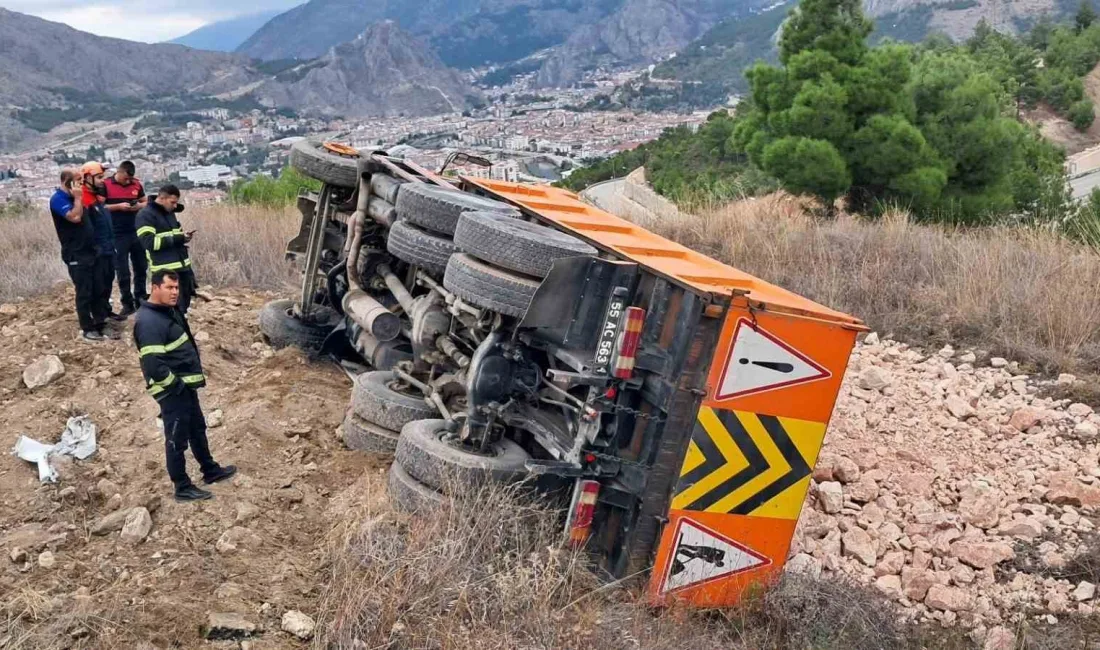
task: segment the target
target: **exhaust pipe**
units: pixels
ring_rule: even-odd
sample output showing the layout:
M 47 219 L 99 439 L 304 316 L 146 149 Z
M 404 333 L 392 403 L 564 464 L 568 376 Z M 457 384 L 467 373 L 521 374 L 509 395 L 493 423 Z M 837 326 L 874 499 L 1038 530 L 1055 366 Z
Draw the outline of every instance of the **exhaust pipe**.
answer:
M 398 337 L 401 332 L 401 321 L 399 317 L 359 288 L 355 287 L 348 292 L 343 299 L 342 304 L 345 313 L 379 341 L 390 341 Z
M 394 296 L 405 311 L 410 314 L 414 311 L 414 300 L 412 296 L 401 281 L 397 278 L 388 265 L 383 263 L 376 266 L 376 273 L 382 277 L 387 287 Z
M 360 178 L 356 210 L 348 222 L 348 228 L 351 235 L 345 243 L 345 249 L 347 264 L 347 272 L 350 285 L 355 288 L 362 289 L 362 283 L 358 273 L 358 261 L 362 237 L 362 230 L 370 202 L 370 182 L 364 179 L 361 173 Z

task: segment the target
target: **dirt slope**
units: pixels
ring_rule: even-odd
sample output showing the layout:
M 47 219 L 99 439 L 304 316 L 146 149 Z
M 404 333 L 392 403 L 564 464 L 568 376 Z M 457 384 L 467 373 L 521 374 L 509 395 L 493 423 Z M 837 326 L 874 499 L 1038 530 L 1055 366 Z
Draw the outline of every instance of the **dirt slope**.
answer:
M 1039 127 L 1040 131 L 1044 137 L 1064 147 L 1068 156 L 1100 144 L 1100 119 L 1094 121 L 1090 128 L 1084 132 L 1078 131 L 1071 122 L 1058 115 L 1047 105 L 1041 104 L 1034 109 L 1023 113 L 1024 120 Z M 1084 78 L 1086 98 L 1090 99 L 1100 112 L 1100 64 Z
M 6 451 L 22 433 L 49 443 L 58 440 L 68 415 L 88 413 L 99 428 L 99 453 L 91 459 L 63 466 L 57 485 L 39 485 L 34 467 L 6 453 L 0 460 L 0 648 L 162 648 L 239 647 L 230 641 L 211 646 L 198 632 L 210 612 L 238 612 L 262 628 L 263 649 L 301 647 L 305 645 L 279 630 L 283 612 L 293 608 L 314 616 L 320 544 L 345 505 L 355 501 L 354 484 L 382 460 L 348 452 L 334 435 L 347 403 L 350 381 L 332 364 L 310 364 L 293 349 L 275 353 L 261 343 L 255 323 L 257 310 L 269 296 L 226 292 L 210 303 L 199 303 L 191 318 L 210 380 L 202 398 L 208 418 L 217 408 L 224 412 L 224 425 L 210 430 L 212 450 L 221 463 L 236 463 L 242 472 L 230 485 L 215 485 L 216 499 L 201 504 L 181 505 L 171 500 L 155 403 L 143 393 L 141 376 L 128 331 L 119 342 L 93 346 L 76 341 L 71 289 L 58 289 L 49 295 L 18 305 L 18 313 L 0 315 L 0 432 Z M 89 531 L 121 501 L 121 508 L 146 504 L 152 512 L 152 533 L 140 544 L 125 543 L 117 531 L 100 537 Z M 64 377 L 32 393 L 22 384 L 22 370 L 46 354 L 57 354 L 67 368 Z M 9 555 L 16 546 L 28 552 L 28 563 L 11 561 Z M 41 567 L 41 552 L 52 551 L 57 566 Z M 197 477 L 197 468 L 189 457 L 189 470 Z

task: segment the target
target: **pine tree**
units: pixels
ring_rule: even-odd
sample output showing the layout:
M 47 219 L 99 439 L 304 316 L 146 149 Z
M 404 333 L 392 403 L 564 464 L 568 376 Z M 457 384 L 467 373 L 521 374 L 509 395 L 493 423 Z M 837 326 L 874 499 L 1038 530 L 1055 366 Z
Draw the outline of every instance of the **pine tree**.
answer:
M 1075 25 L 1078 32 L 1081 32 L 1089 28 L 1096 20 L 1097 14 L 1090 0 L 1082 0 L 1079 6 L 1075 19 Z

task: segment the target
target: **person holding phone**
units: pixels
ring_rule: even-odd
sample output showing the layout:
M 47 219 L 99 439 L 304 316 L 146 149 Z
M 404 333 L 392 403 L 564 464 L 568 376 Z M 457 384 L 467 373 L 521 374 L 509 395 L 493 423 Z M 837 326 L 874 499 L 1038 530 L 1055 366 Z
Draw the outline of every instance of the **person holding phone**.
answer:
M 121 321 L 126 319 L 113 312 L 110 304 L 112 288 L 114 284 L 114 265 L 115 249 L 113 229 L 110 214 L 105 208 L 106 192 L 105 184 L 106 168 L 101 162 L 89 161 L 80 168 L 83 181 L 82 197 L 85 219 L 91 221 L 97 248 L 94 294 L 99 308 L 105 312 L 110 321 Z M 113 339 L 121 338 L 114 328 L 106 328 L 101 332 L 107 337 Z
M 179 295 L 177 307 L 185 315 L 197 288 L 187 244 L 191 241 L 195 231 L 184 232 L 176 215 L 184 210 L 183 204 L 179 202 L 180 191 L 174 184 L 161 186 L 155 199 L 139 212 L 136 219 L 136 233 L 146 253 L 150 274 L 160 271 L 174 271 L 179 277 Z
M 101 342 L 105 340 L 104 332 L 107 316 L 96 296 L 96 273 L 97 251 L 94 231 L 90 219 L 86 218 L 82 200 L 83 184 L 81 174 L 74 169 L 66 168 L 60 173 L 60 185 L 50 199 L 50 211 L 61 248 L 61 255 L 74 286 L 76 295 L 75 304 L 82 340 L 89 342 Z
M 146 283 L 147 262 L 145 252 L 136 234 L 136 214 L 147 205 L 147 198 L 141 181 L 135 177 L 136 169 L 133 162 L 127 160 L 120 163 L 114 175 L 105 179 L 106 195 L 105 207 L 111 214 L 115 244 L 114 266 L 122 305 L 120 316 L 127 317 L 136 312 L 139 303 L 147 298 Z

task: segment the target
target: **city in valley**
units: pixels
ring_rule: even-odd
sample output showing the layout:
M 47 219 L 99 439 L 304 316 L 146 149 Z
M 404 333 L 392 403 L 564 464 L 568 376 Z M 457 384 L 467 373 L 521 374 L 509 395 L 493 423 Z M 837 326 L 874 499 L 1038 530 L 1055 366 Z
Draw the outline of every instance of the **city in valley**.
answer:
M 126 159 L 135 163 L 138 177 L 151 187 L 173 181 L 186 191 L 192 204 L 221 202 L 234 182 L 259 174 L 278 175 L 286 164 L 291 145 L 305 136 L 347 143 L 363 151 L 384 149 L 430 169 L 440 169 L 452 152 L 463 151 L 491 160 L 492 167 L 458 166 L 458 173 L 511 181 L 553 183 L 588 162 L 654 139 L 668 128 L 683 125 L 693 128 L 706 119 L 707 112 L 661 113 L 620 110 L 589 110 L 585 105 L 597 95 L 614 87 L 629 73 L 607 74 L 578 88 L 529 90 L 519 84 L 488 92 L 486 105 L 478 110 L 436 116 L 353 119 L 322 117 L 278 109 L 211 108 L 179 114 L 149 113 L 116 121 L 67 123 L 54 128 L 30 150 L 0 155 L 0 201 L 43 205 L 55 187 L 60 168 L 93 159 L 116 165 Z

